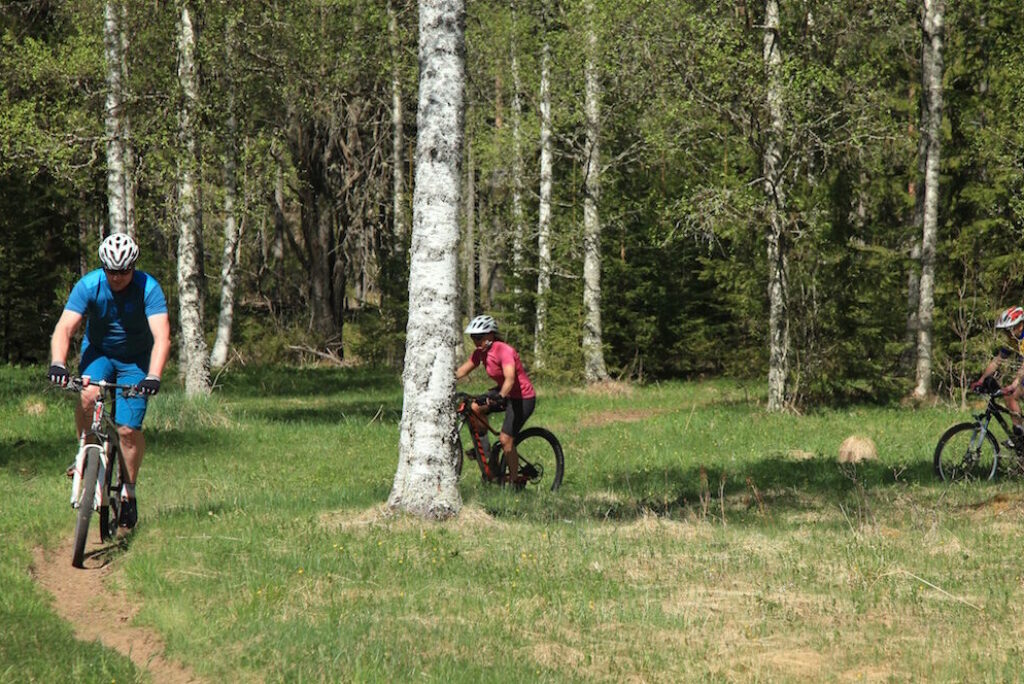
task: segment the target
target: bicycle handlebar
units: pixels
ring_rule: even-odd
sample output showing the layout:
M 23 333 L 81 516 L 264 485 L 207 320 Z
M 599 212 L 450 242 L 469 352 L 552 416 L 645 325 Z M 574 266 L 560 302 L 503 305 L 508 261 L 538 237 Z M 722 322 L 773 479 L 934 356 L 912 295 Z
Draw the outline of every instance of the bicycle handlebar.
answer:
M 79 376 L 70 378 L 65 389 L 72 391 L 80 391 L 85 388 L 91 386 L 98 386 L 102 391 L 107 390 L 114 392 L 121 389 L 123 397 L 130 398 L 140 396 L 137 385 L 122 384 L 114 383 L 103 380 L 93 382 L 87 377 L 83 377 Z

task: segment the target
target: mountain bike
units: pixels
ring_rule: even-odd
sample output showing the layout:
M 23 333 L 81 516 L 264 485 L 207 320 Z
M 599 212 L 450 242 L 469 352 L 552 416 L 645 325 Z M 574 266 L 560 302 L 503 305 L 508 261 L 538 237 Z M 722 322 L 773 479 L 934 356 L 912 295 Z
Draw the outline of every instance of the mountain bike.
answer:
M 497 436 L 500 432 L 485 421 L 480 421 L 472 411 L 472 403 L 487 404 L 487 395 L 477 397 L 461 392 L 456 394 L 456 411 L 459 417 L 455 429 L 455 441 L 457 448 L 456 474 L 461 477 L 464 455 L 476 461 L 479 467 L 483 481 L 493 483 L 500 483 L 507 468 L 500 440 L 489 444 L 484 441 L 487 433 Z M 564 454 L 560 443 L 553 433 L 543 427 L 530 427 L 519 432 L 514 442 L 519 458 L 519 470 L 518 475 L 524 486 L 548 487 L 555 492 L 561 485 L 564 473 Z M 476 429 L 469 428 L 470 439 L 473 448 L 463 452 L 462 427 L 475 425 Z
M 92 424 L 81 437 L 72 472 L 71 506 L 77 511 L 74 539 L 72 565 L 82 569 L 90 520 L 94 511 L 98 513 L 100 540 L 104 542 L 115 536 L 120 512 L 120 491 L 127 473 L 116 426 L 116 393 L 119 389 L 125 397 L 139 396 L 135 386 L 105 382 L 91 383 L 88 376 L 71 378 L 66 389 L 79 392 L 93 383 L 101 389 L 93 411 Z
M 995 383 L 990 383 L 975 392 L 989 398 L 985 411 L 974 415 L 974 421 L 956 424 L 946 430 L 940 438 L 935 449 L 933 465 L 935 474 L 944 481 L 962 481 L 991 480 L 1001 473 L 1019 473 L 1024 462 L 1024 440 L 1018 439 L 1014 440 L 1012 434 L 1012 422 L 1003 416 L 1013 416 L 1013 411 L 999 402 L 1002 392 Z M 994 423 L 1003 430 L 1005 439 L 998 440 L 992 429 Z M 1000 454 L 1002 445 L 1009 447 L 1013 455 L 1005 458 Z

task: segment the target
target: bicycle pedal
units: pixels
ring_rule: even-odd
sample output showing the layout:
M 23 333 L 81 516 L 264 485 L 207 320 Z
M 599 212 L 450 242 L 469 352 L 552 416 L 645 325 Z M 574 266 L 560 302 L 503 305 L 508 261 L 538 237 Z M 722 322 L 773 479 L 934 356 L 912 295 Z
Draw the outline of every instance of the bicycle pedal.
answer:
M 522 467 L 519 472 L 520 476 L 529 480 L 533 480 L 537 478 L 540 474 L 536 467 L 531 464 L 526 466 Z

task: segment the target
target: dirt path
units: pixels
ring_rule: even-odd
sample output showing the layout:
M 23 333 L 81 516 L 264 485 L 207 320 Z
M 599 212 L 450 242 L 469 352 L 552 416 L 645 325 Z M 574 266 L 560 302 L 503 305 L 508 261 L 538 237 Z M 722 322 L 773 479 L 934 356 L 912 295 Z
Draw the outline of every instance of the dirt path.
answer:
M 189 668 L 164 658 L 164 645 L 159 635 L 153 630 L 133 626 L 130 621 L 138 611 L 139 604 L 111 591 L 107 579 L 113 570 L 97 545 L 88 544 L 84 570 L 71 567 L 72 542 L 69 538 L 63 545 L 51 551 L 35 548 L 32 573 L 35 580 L 55 598 L 53 606 L 57 614 L 70 623 L 77 638 L 84 641 L 98 641 L 131 659 L 138 669 L 147 671 L 155 684 L 188 684 L 202 682 Z M 109 621 L 95 619 L 99 608 L 116 611 L 117 629 L 109 629 Z

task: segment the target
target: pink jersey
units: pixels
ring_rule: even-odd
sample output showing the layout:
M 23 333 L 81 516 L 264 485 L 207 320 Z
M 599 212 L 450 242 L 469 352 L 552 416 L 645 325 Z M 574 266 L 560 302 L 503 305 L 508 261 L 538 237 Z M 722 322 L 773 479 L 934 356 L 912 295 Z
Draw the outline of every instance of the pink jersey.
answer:
M 483 360 L 485 372 L 501 387 L 504 381 L 503 365 L 513 364 L 515 368 L 515 379 L 508 396 L 514 399 L 528 399 L 536 396 L 534 388 L 526 373 L 517 351 L 512 347 L 504 342 L 495 340 L 486 351 L 475 350 L 470 358 L 474 367 L 479 366 Z

